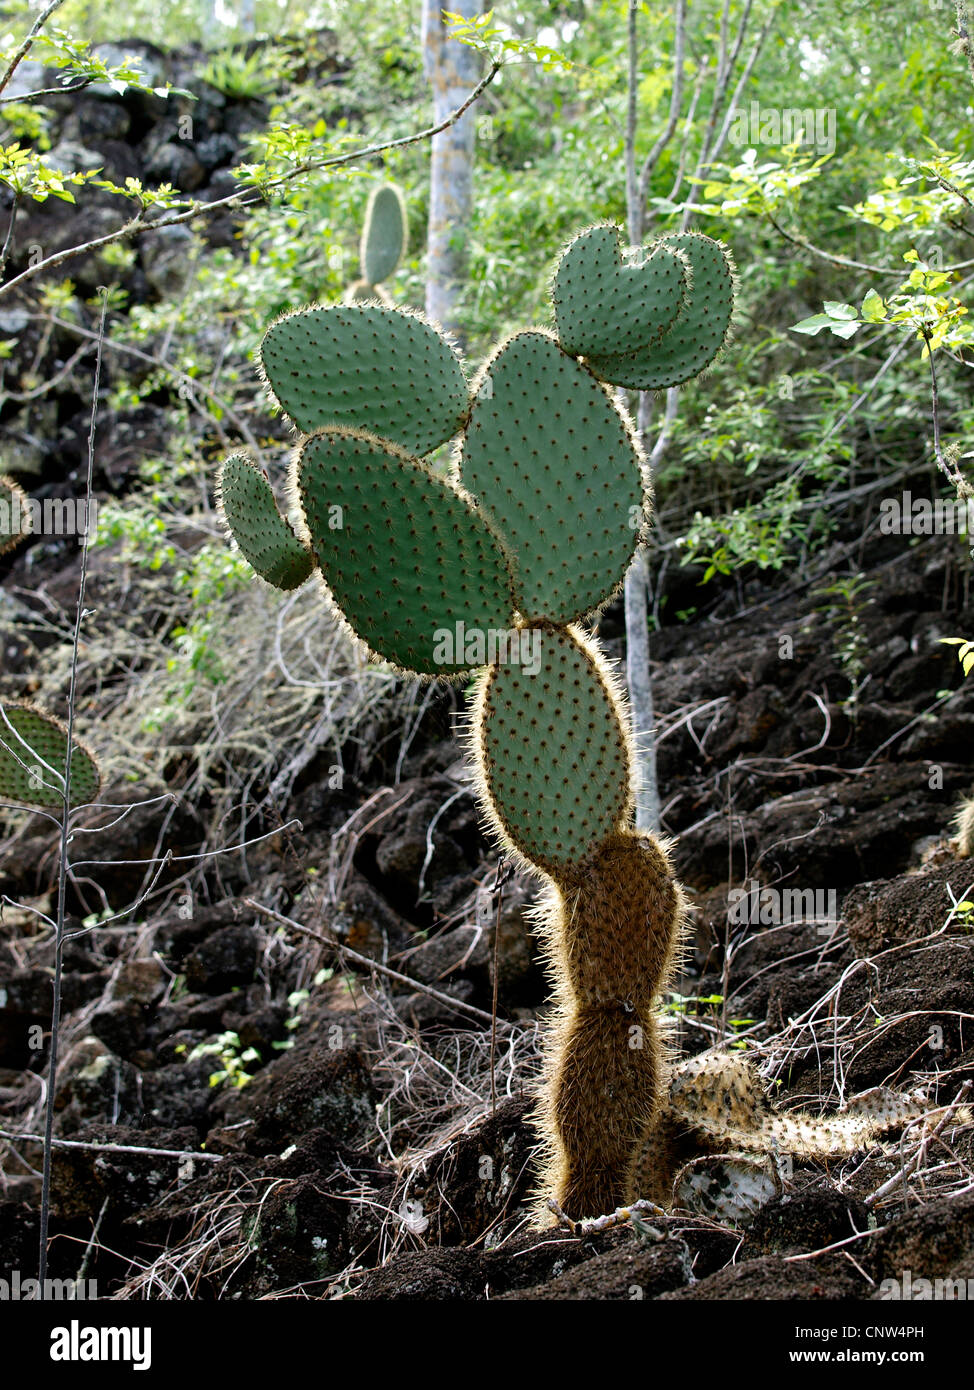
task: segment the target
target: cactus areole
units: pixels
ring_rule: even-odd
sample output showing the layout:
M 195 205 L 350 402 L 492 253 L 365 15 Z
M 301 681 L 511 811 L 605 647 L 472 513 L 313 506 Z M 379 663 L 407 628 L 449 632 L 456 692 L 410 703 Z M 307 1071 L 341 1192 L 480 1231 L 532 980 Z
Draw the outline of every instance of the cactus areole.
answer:
M 292 461 L 285 516 L 264 473 L 244 454 L 228 458 L 220 477 L 220 503 L 228 531 L 259 576 L 282 589 L 294 589 L 317 571 L 334 611 L 373 657 L 427 678 L 453 677 L 478 667 L 467 738 L 484 819 L 497 844 L 547 885 L 536 913 L 556 996 L 535 1120 L 540 1140 L 539 1212 L 552 1196 L 572 1219 L 597 1215 L 639 1196 L 640 1158 L 663 1104 L 667 1064 L 658 1003 L 678 949 L 685 911 L 664 841 L 633 828 L 633 746 L 623 693 L 606 657 L 584 625 L 616 595 L 650 518 L 652 499 L 646 462 L 613 386 L 660 389 L 688 380 L 709 365 L 726 341 L 733 304 L 733 269 L 723 246 L 696 233 L 665 237 L 648 249 L 624 250 L 619 229 L 606 223 L 580 232 L 562 252 L 551 286 L 556 331 L 517 332 L 496 348 L 472 383 L 449 339 L 419 314 L 376 302 L 304 309 L 270 326 L 259 359 L 267 388 L 303 435 Z M 368 277 L 393 265 L 399 203 L 377 193 L 370 210 L 377 240 L 362 252 Z M 449 477 L 432 470 L 424 457 L 451 438 L 456 443 Z

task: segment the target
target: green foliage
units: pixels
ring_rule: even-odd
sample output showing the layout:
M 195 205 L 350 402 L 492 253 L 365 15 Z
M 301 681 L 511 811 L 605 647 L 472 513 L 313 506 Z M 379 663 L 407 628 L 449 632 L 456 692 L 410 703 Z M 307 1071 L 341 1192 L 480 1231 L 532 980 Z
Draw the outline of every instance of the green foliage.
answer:
M 237 100 L 257 100 L 266 98 L 279 90 L 288 73 L 289 66 L 274 50 L 260 49 L 248 56 L 244 50 L 229 47 L 223 52 L 213 55 L 201 71 L 200 77 L 224 95 Z
M 192 1062 L 205 1057 L 215 1057 L 219 1063 L 218 1069 L 209 1075 L 209 1086 L 215 1088 L 228 1083 L 234 1089 L 241 1089 L 253 1079 L 253 1073 L 247 1070 L 250 1065 L 261 1060 L 260 1053 L 253 1047 L 243 1047 L 239 1035 L 233 1031 L 225 1031 L 216 1037 L 213 1042 L 198 1044 L 187 1054 L 186 1061 Z M 176 1047 L 175 1052 L 181 1053 L 186 1051 L 185 1043 Z
M 72 188 L 96 180 L 94 171 L 66 172 L 52 165 L 36 151 L 16 143 L 0 147 L 0 182 L 8 186 L 18 198 L 30 198 L 36 202 L 43 202 L 52 196 L 72 203 L 76 201 Z
M 76 90 L 80 87 L 99 83 L 113 93 L 122 94 L 129 89 L 162 97 L 177 95 L 195 99 L 192 93 L 168 83 L 156 87 L 147 83 L 141 70 L 132 62 L 126 60 L 112 65 L 93 51 L 89 40 L 79 40 L 66 30 L 49 24 L 34 37 L 30 58 L 43 62 L 46 67 L 58 70 L 57 82 L 62 86 Z M 20 44 L 7 44 L 0 51 L 0 72 L 7 67 Z
M 725 218 L 745 215 L 764 216 L 776 213 L 781 205 L 787 205 L 797 194 L 821 175 L 832 155 L 817 156 L 802 153 L 799 144 L 783 146 L 780 160 L 770 159 L 759 162 L 757 149 L 747 149 L 738 164 L 724 168 L 723 178 L 712 174 L 705 179 L 691 179 L 701 185 L 704 202 L 698 205 L 698 210 L 703 214 Z
M 704 564 L 705 568 L 701 583 L 706 583 L 719 574 L 725 576 L 746 565 L 755 564 L 760 569 L 780 570 L 791 557 L 794 540 L 806 534 L 799 521 L 802 505 L 797 483 L 789 477 L 774 485 L 760 502 L 737 508 L 725 515 L 712 517 L 696 511 L 689 529 L 680 540 L 683 565 Z
M 870 600 L 867 595 L 877 582 L 861 574 L 836 578 L 829 584 L 813 589 L 813 597 L 819 598 L 818 611 L 834 624 L 833 647 L 834 655 L 850 684 L 851 692 L 843 703 L 847 707 L 854 707 L 866 672 L 869 642 L 864 629 L 862 615 Z
M 494 13 L 492 9 L 481 15 L 469 18 L 444 9 L 443 15 L 449 27 L 448 36 L 483 53 L 489 60 L 498 62 L 512 58 L 521 59 L 540 65 L 543 71 L 571 71 L 572 64 L 562 52 L 530 40 L 517 38 L 508 25 L 494 23 Z
M 974 666 L 974 642 L 961 638 L 940 638 L 941 643 L 958 647 L 957 655 L 965 676 L 969 675 Z
M 955 296 L 941 293 L 945 286 L 958 278 L 958 274 L 938 270 L 921 261 L 916 250 L 904 254 L 904 259 L 914 267 L 900 289 L 885 299 L 872 288 L 867 292 L 858 311 L 854 305 L 827 300 L 824 314 L 813 316 L 793 326 L 794 331 L 814 336 L 825 328 L 839 338 L 850 338 L 863 326 L 882 324 L 912 330 L 922 343 L 921 360 L 940 347 L 952 355 L 974 346 L 974 327 L 968 319 L 969 309 Z

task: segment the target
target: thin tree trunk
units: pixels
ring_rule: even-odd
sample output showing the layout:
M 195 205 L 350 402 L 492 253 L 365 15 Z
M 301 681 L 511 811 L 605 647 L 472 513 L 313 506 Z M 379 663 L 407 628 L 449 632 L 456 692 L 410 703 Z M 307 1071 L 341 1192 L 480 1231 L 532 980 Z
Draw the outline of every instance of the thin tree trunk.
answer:
M 452 126 L 432 139 L 426 306 L 428 316 L 463 342 L 458 302 L 467 275 L 469 231 L 472 207 L 473 169 L 476 117 L 472 107 Z M 446 38 L 439 0 L 423 0 L 423 30 L 424 71 L 433 88 L 434 124 L 446 118 L 477 83 L 480 63 L 474 48 Z M 471 20 L 482 12 L 482 0 L 456 0 L 447 8 Z
M 958 50 L 966 54 L 971 73 L 972 81 L 974 81 L 974 4 L 969 0 L 956 0 L 956 7 L 958 42 Z
M 627 680 L 637 756 L 636 827 L 658 832 L 661 812 L 657 773 L 648 617 L 649 572 L 646 551 L 640 548 L 627 575 L 625 585 L 625 615 L 627 650 Z M 628 235 L 632 245 L 640 245 L 645 234 L 647 201 L 651 177 L 678 124 L 683 98 L 687 11 L 687 0 L 674 0 L 674 52 L 671 102 L 666 124 L 639 170 L 636 164 L 639 67 L 638 19 L 641 0 L 628 0 L 628 92 L 625 149 Z M 773 5 L 731 92 L 731 86 L 750 24 L 753 0 L 746 0 L 735 36 L 731 35 L 730 0 L 722 0 L 714 88 L 710 110 L 696 162 L 697 177 L 718 158 L 726 140 L 734 108 L 774 23 L 778 6 Z M 648 462 L 652 479 L 668 446 L 677 412 L 677 388 L 668 388 L 663 418 Z M 678 170 L 670 200 L 675 200 L 683 181 L 693 116 L 702 85 L 698 75 L 683 133 Z M 644 392 L 638 395 L 637 418 L 640 437 L 645 445 L 651 422 L 650 396 Z M 696 214 L 691 202 L 683 212 L 680 231 L 688 230 Z

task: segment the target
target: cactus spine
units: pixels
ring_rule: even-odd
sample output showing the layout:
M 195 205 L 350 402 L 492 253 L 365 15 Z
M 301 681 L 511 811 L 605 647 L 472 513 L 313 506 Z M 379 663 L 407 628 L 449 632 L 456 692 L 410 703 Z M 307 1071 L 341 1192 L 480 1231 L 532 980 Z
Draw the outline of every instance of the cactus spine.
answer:
M 956 833 L 955 841 L 957 852 L 961 857 L 974 857 L 974 797 L 970 797 L 963 802 L 956 815 L 954 822 Z
M 262 578 L 287 590 L 316 567 L 332 604 L 370 653 L 417 675 L 450 677 L 480 667 L 468 724 L 468 741 L 485 821 L 497 842 L 544 879 L 547 888 L 537 916 L 556 992 L 536 1121 L 545 1157 L 538 1196 L 553 1196 L 573 1218 L 596 1214 L 637 1196 L 640 1156 L 663 1108 L 667 1067 L 657 1003 L 679 948 L 685 904 L 663 841 L 635 830 L 630 722 L 618 682 L 597 642 L 582 626 L 616 594 L 647 524 L 652 500 L 646 465 L 632 426 L 609 387 L 634 382 L 664 386 L 697 373 L 714 358 L 728 331 L 733 279 L 724 248 L 706 237 L 667 237 L 649 252 L 622 251 L 619 229 L 602 225 L 580 233 L 564 251 L 552 285 L 557 331 L 516 332 L 491 355 L 471 388 L 452 344 L 420 315 L 375 303 L 305 309 L 271 325 L 259 355 L 265 385 L 305 437 L 297 445 L 289 482 L 289 506 L 303 519 L 292 529 L 256 465 L 238 455 L 224 465 L 219 493 L 228 530 Z M 423 456 L 455 437 L 452 472 L 446 480 L 428 468 Z

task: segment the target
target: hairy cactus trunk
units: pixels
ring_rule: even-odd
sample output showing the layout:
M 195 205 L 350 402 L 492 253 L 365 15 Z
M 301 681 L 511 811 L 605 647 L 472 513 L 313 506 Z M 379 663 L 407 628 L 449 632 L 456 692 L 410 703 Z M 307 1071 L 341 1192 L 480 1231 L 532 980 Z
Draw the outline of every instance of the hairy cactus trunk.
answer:
M 547 1166 L 540 1185 L 541 1199 L 551 1193 L 568 1214 L 606 1212 L 637 1197 L 639 1158 L 664 1101 L 666 1070 L 665 1030 L 660 1026 L 658 1000 L 668 981 L 682 936 L 685 904 L 663 844 L 650 834 L 622 829 L 609 836 L 589 866 L 554 882 L 537 915 L 555 985 L 557 1016 L 546 1058 L 547 1079 L 537 1119 L 547 1143 Z

